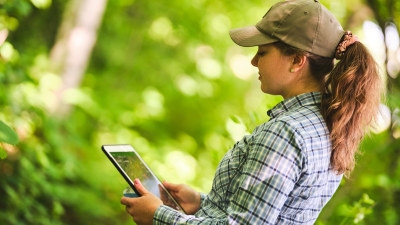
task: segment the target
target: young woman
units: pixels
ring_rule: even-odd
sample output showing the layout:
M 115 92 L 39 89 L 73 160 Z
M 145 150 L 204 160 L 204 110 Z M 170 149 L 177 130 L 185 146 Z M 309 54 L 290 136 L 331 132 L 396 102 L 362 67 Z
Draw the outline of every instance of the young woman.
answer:
M 334 16 L 316 0 L 296 0 L 276 3 L 255 26 L 231 30 L 230 35 L 234 42 L 245 47 L 258 46 L 258 51 L 250 63 L 258 69 L 262 92 L 283 96 L 284 100 L 269 111 L 270 120 L 256 128 L 251 135 L 246 136 L 229 150 L 220 163 L 216 172 L 211 190 L 207 195 L 198 193 L 187 186 L 165 183 L 166 187 L 178 201 L 188 214 L 183 214 L 164 205 L 162 201 L 145 190 L 139 180 L 135 180 L 136 189 L 143 195 L 138 198 L 122 198 L 121 202 L 137 224 L 314 224 L 320 212 L 335 192 L 344 174 L 350 172 L 354 166 L 354 158 L 359 144 L 368 125 L 376 114 L 380 99 L 380 80 L 375 62 L 363 44 L 349 32 L 344 31 Z M 338 61 L 334 64 L 335 57 Z

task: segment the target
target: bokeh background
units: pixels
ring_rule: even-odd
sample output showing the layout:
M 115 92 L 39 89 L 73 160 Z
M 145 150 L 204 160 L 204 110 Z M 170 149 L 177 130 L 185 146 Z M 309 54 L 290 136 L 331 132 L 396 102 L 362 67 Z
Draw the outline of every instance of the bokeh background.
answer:
M 119 203 L 123 189 L 128 186 L 101 151 L 100 145 L 124 143 L 133 145 L 160 178 L 171 182 L 191 184 L 198 191 L 207 193 L 211 186 L 213 175 L 219 161 L 227 150 L 245 134 L 252 131 L 256 125 L 268 120 L 266 112 L 282 98 L 263 94 L 260 90 L 256 70 L 249 64 L 256 48 L 241 48 L 232 43 L 228 35 L 229 29 L 255 24 L 275 1 L 269 0 L 195 0 L 145 1 L 141 0 L 0 0 L 0 217 L 0 224 L 61 224 L 130 224 L 134 223 Z M 320 1 L 341 20 L 344 28 L 352 31 L 366 44 L 380 66 L 386 93 L 382 101 L 381 110 L 370 134 L 360 146 L 362 154 L 357 156 L 357 165 L 350 178 L 344 180 L 334 197 L 324 209 L 316 223 L 320 225 L 359 224 L 400 224 L 400 84 L 399 80 L 400 58 L 398 26 L 400 22 L 400 2 L 393 0 L 342 0 L 334 1 Z

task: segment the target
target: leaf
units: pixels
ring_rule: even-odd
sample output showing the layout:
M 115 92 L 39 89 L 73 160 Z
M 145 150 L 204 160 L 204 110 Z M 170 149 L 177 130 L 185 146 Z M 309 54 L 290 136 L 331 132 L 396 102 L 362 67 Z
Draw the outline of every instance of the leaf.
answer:
M 241 123 L 240 119 L 236 116 L 232 115 L 231 117 L 230 115 L 230 118 L 234 123 L 241 124 Z
M 3 142 L 14 145 L 18 143 L 18 135 L 7 125 L 4 122 L 0 121 L 0 142 Z
M 0 148 L 0 159 L 5 159 L 8 155 L 6 151 L 4 149 Z

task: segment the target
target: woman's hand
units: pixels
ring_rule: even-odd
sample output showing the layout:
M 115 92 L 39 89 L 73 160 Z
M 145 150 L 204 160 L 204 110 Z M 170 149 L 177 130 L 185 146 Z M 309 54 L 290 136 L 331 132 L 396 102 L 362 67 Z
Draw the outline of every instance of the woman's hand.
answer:
M 159 206 L 163 205 L 163 202 L 157 197 L 146 190 L 142 185 L 139 179 L 135 179 L 134 183 L 136 190 L 140 193 L 141 197 L 134 198 L 122 197 L 120 203 L 126 206 L 126 210 L 132 217 L 136 224 L 141 225 L 153 224 L 153 219 L 155 212 Z
M 193 215 L 194 214 L 199 210 L 201 201 L 200 194 L 189 186 L 182 184 L 174 184 L 164 181 L 163 184 L 164 186 L 176 200 L 187 214 L 189 215 Z

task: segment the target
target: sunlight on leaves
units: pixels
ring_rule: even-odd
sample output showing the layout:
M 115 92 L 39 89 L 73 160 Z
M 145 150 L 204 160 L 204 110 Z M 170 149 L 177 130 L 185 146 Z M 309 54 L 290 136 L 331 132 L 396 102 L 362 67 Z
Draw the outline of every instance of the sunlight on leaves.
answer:
M 229 65 L 231 69 L 235 76 L 243 80 L 247 80 L 253 78 L 253 74 L 257 74 L 257 69 L 253 66 L 251 64 L 251 57 L 240 54 L 234 54 L 229 60 Z
M 4 42 L 0 47 L 0 57 L 2 58 L 6 61 L 12 62 L 17 60 L 19 56 L 18 52 L 17 51 L 13 46 L 12 44 L 8 42 Z
M 381 28 L 375 23 L 371 21 L 366 21 L 363 23 L 364 39 L 363 41 L 365 44 L 373 53 L 372 55 L 378 64 L 383 70 L 382 72 L 386 71 L 385 70 L 386 50 L 384 40 L 384 35 Z
M 165 42 L 166 44 L 174 46 L 175 45 L 179 44 L 180 41 L 178 37 L 175 35 L 172 23 L 167 17 L 161 17 L 153 21 L 153 22 L 149 30 L 149 36 L 155 40 L 161 40 Z
M 215 79 L 220 78 L 222 73 L 222 69 L 220 64 L 217 60 L 210 58 L 202 58 L 204 59 L 199 59 L 197 62 L 197 67 L 198 71 L 206 77 L 210 79 Z
M 400 45 L 399 34 L 396 25 L 392 23 L 390 23 L 386 26 L 385 31 L 385 40 L 387 48 L 387 56 L 388 54 L 387 67 L 388 75 L 394 79 L 398 77 L 398 75 L 400 72 Z
M 391 113 L 390 108 L 383 104 L 380 104 L 378 114 L 373 121 L 371 125 L 371 131 L 377 134 L 382 132 L 386 130 L 390 127 L 391 121 Z
M 177 178 L 180 180 L 185 181 L 190 181 L 194 179 L 195 175 L 195 169 L 197 166 L 197 161 L 191 156 L 183 151 L 172 151 L 167 154 L 167 155 L 165 159 L 165 165 L 169 165 L 166 167 L 170 168 L 169 173 L 171 173 Z
M 36 7 L 41 9 L 45 9 L 51 6 L 52 2 L 52 0 L 31 0 L 32 4 Z
M 231 22 L 227 16 L 222 14 L 212 14 L 208 15 L 204 20 L 204 24 L 203 29 L 205 29 L 209 35 L 215 37 L 215 38 L 222 37 L 220 36 L 225 37 L 231 27 Z
M 23 104 L 23 105 L 27 104 L 33 106 L 39 107 L 40 108 L 44 108 L 45 106 L 44 100 L 41 97 L 38 92 L 38 90 L 36 86 L 31 83 L 27 82 L 16 85 L 10 93 L 10 97 L 13 99 L 15 104 Z
M 0 14 L 0 30 L 3 29 L 7 30 L 7 29 L 12 31 L 16 29 L 19 25 L 19 21 L 16 18 L 12 17 L 2 14 Z
M 180 75 L 182 76 L 178 76 L 178 77 L 175 81 L 175 83 L 178 89 L 184 94 L 188 96 L 192 96 L 196 94 L 197 92 L 198 84 L 196 80 L 191 77 L 187 75 Z
M 153 117 L 159 117 L 163 116 L 165 112 L 164 103 L 164 97 L 157 89 L 153 87 L 148 87 L 150 88 L 147 88 L 143 91 L 142 96 L 144 101 L 144 105 L 141 106 L 143 107 L 140 107 L 142 115 L 147 115 Z
M 392 51 L 396 51 L 399 47 L 400 42 L 399 39 L 399 34 L 395 24 L 391 23 L 389 23 L 385 30 L 385 39 L 386 45 L 388 50 Z
M 83 90 L 75 88 L 70 88 L 64 92 L 62 97 L 63 101 L 69 104 L 79 106 L 83 109 L 88 112 L 93 112 L 90 114 L 94 115 L 93 111 L 100 110 L 96 103 L 93 100 L 91 96 L 83 91 Z

